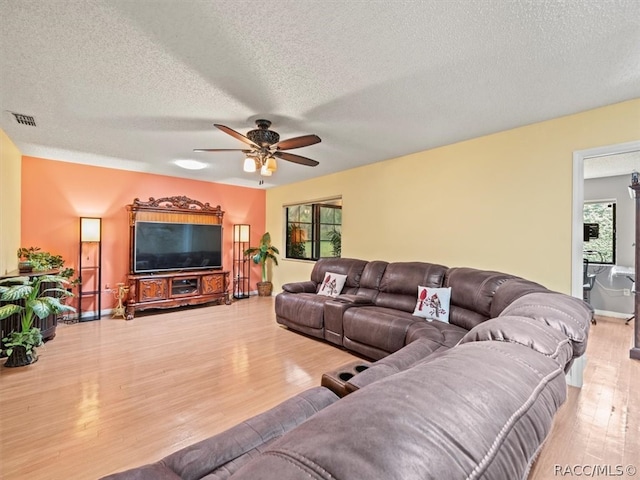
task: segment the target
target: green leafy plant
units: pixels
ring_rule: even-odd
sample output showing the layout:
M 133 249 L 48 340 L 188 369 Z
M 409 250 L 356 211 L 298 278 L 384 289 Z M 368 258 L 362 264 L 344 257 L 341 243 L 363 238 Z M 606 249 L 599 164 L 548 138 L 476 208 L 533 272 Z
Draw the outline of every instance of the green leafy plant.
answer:
M 18 249 L 18 257 L 30 261 L 35 271 L 42 271 L 62 268 L 64 264 L 64 259 L 59 255 L 53 255 L 49 252 L 40 250 L 40 247 L 30 247 L 26 248 L 22 247 Z
M 68 280 L 69 280 L 71 286 L 76 286 L 79 282 L 79 278 L 72 280 L 70 279 L 75 273 L 75 269 L 68 267 L 64 268 L 65 261 L 61 255 L 52 255 L 50 252 L 42 251 L 40 247 L 22 247 L 17 250 L 17 255 L 19 259 L 30 262 L 34 271 L 60 270 L 58 275 Z
M 329 236 L 329 240 L 332 246 L 332 252 L 334 257 L 341 257 L 341 232 L 335 229 L 330 232 Z
M 74 307 L 64 304 L 61 300 L 74 295 L 63 287 L 70 282 L 66 278 L 59 275 L 41 275 L 30 278 L 25 276 L 9 278 L 0 281 L 0 300 L 6 303 L 0 307 L 0 320 L 16 314 L 20 316 L 20 330 L 12 331 L 3 339 L 4 347 L 3 351 L 7 356 L 11 356 L 17 347 L 24 347 L 28 355 L 35 355 L 35 347 L 42 345 L 42 336 L 39 328 L 34 326 L 34 320 L 38 318 L 43 319 L 52 314 L 76 311 Z M 54 285 L 50 288 L 48 284 Z
M 269 232 L 266 232 L 261 238 L 260 243 L 258 247 L 251 247 L 245 250 L 244 255 L 248 256 L 252 256 L 252 259 L 255 264 L 260 264 L 262 273 L 262 281 L 267 282 L 266 264 L 269 260 L 273 261 L 275 265 L 278 265 L 278 261 L 275 254 L 279 254 L 279 250 L 275 247 L 271 245 L 271 238 Z
M 17 331 L 11 332 L 9 336 L 3 339 L 4 348 L 3 352 L 8 356 L 12 356 L 15 347 L 24 347 L 27 355 L 32 357 L 35 353 L 35 347 L 41 346 L 44 343 L 40 329 L 36 327 L 33 327 L 27 331 Z

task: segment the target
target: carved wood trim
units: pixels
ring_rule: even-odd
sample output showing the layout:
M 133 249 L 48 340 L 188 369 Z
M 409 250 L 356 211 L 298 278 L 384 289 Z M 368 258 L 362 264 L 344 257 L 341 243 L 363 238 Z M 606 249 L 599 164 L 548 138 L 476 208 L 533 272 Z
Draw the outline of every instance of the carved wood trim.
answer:
M 192 212 L 194 210 L 200 210 L 212 214 L 216 214 L 221 211 L 221 206 L 211 207 L 210 203 L 203 203 L 185 196 L 173 196 L 171 197 L 164 197 L 157 199 L 150 197 L 148 201 L 144 202 L 137 198 L 134 199 L 132 206 L 136 209 L 153 209 L 155 210 L 160 209 L 164 211 L 168 209 L 175 210 Z
M 204 223 L 184 218 L 185 215 L 192 218 L 211 218 L 215 221 L 206 221 L 205 223 L 214 223 L 221 224 L 224 213 L 219 205 L 213 207 L 208 203 L 204 203 L 185 196 L 171 196 L 156 199 L 151 196 L 148 201 L 142 201 L 138 198 L 134 199 L 132 204 L 128 205 L 130 226 L 134 225 L 136 220 L 140 219 L 162 221 L 179 222 Z

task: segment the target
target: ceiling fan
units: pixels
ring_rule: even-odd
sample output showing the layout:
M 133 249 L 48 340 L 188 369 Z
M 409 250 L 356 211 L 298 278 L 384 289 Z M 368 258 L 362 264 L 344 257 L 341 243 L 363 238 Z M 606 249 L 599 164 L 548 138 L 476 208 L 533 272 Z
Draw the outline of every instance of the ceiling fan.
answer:
M 194 149 L 194 152 L 211 152 L 242 151 L 246 156 L 244 163 L 244 171 L 249 172 L 259 171 L 262 176 L 270 176 L 277 168 L 276 158 L 307 166 L 317 166 L 319 162 L 302 156 L 282 151 L 309 146 L 321 142 L 320 138 L 313 134 L 296 137 L 280 141 L 280 134 L 270 129 L 271 121 L 263 119 L 259 119 L 255 121 L 257 128 L 249 131 L 246 136 L 224 125 L 213 124 L 219 129 L 248 145 L 250 149 Z

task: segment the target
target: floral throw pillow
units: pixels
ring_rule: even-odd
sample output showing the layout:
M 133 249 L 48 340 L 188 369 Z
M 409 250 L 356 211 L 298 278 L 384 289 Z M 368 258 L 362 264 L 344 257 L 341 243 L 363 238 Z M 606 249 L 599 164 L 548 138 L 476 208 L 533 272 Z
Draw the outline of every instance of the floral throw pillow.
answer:
M 445 288 L 437 288 L 418 286 L 418 297 L 415 309 L 413 315 L 421 317 L 430 320 L 438 320 L 449 324 L 449 316 L 451 292 L 451 287 Z
M 323 281 L 317 294 L 322 295 L 333 297 L 337 297 L 341 292 L 347 279 L 347 275 L 343 275 L 329 272 L 326 272 Z

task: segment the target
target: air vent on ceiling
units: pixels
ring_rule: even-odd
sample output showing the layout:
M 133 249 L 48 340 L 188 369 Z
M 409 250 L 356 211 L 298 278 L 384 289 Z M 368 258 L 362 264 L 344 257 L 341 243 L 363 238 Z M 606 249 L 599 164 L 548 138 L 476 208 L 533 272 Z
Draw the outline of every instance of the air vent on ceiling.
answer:
M 11 112 L 13 116 L 14 116 L 17 123 L 24 125 L 32 126 L 36 126 L 35 118 L 32 116 L 17 113 Z

